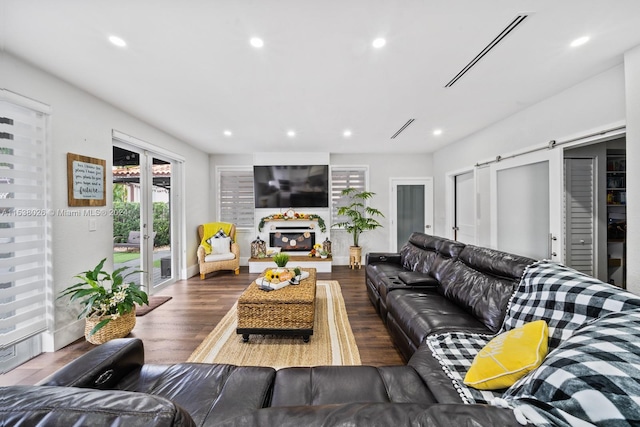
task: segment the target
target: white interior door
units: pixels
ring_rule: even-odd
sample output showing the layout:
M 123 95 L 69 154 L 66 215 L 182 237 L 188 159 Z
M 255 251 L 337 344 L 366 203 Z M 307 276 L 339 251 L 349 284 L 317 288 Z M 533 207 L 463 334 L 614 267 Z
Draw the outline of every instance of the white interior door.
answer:
M 433 233 L 433 178 L 391 178 L 391 205 L 390 209 L 391 213 L 390 224 L 391 231 L 390 236 L 391 240 L 390 245 L 392 251 L 398 251 L 407 241 L 412 232 L 416 231 L 429 233 Z
M 500 161 L 491 165 L 490 177 L 491 193 L 491 241 L 494 248 L 507 252 L 530 257 L 536 259 L 548 259 L 563 262 L 564 246 L 562 228 L 563 209 L 562 204 L 562 149 L 549 149 L 535 152 Z
M 470 244 L 476 244 L 476 211 L 475 202 L 476 192 L 474 171 L 471 171 L 453 176 L 453 190 L 454 194 L 453 219 L 453 239 Z

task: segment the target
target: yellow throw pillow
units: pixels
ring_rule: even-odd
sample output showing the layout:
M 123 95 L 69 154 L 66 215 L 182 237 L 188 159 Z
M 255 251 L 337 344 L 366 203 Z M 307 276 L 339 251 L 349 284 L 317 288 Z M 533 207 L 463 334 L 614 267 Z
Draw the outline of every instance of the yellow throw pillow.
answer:
M 464 379 L 465 384 L 474 388 L 482 390 L 496 390 L 510 387 L 519 379 L 536 368 L 542 363 L 548 352 L 548 326 L 544 320 L 538 320 L 498 335 L 489 342 L 476 356 Z

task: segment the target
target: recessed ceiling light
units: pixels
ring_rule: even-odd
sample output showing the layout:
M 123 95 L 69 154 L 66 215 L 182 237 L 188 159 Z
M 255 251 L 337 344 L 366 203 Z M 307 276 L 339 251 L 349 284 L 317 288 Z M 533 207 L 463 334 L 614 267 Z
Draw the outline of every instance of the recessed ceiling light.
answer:
M 224 130 L 223 134 L 228 137 L 232 136 L 232 132 L 229 130 Z
M 443 133 L 442 129 L 436 129 L 433 131 L 433 135 L 438 136 L 442 134 Z
M 347 130 L 344 131 L 343 134 L 344 137 L 348 137 L 347 138 L 352 136 L 352 131 L 347 129 Z
M 386 45 L 386 40 L 383 38 L 375 38 L 377 39 L 373 40 L 372 45 L 374 48 L 381 48 Z
M 570 46 L 573 47 L 577 47 L 582 45 L 586 43 L 590 40 L 590 37 L 588 36 L 584 36 L 579 38 L 578 38 L 571 42 Z
M 110 42 L 116 46 L 121 47 L 126 47 L 127 43 L 121 38 L 113 35 L 108 38 Z
M 264 46 L 264 42 L 261 38 L 255 37 L 254 37 L 250 39 L 250 43 L 253 47 L 257 48 L 261 48 Z
M 294 130 L 290 130 L 288 131 L 287 132 L 287 136 L 291 137 L 295 137 L 296 133 Z

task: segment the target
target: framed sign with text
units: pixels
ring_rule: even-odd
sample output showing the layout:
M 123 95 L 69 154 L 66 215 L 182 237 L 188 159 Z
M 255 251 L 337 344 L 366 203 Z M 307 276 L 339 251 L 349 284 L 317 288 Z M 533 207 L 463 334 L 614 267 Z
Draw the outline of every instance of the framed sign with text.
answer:
M 68 206 L 106 206 L 106 161 L 103 160 L 75 154 L 67 153 L 68 198 Z

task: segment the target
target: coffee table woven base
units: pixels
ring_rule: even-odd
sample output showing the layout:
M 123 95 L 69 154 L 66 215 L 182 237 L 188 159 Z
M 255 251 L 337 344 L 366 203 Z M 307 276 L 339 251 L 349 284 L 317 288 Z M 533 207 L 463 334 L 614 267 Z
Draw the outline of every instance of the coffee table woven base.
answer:
M 309 272 L 309 277 L 297 285 L 290 285 L 278 290 L 270 291 L 261 290 L 254 280 L 239 298 L 237 306 L 238 318 L 237 333 L 242 335 L 245 342 L 249 339 L 249 334 L 299 335 L 303 337 L 304 342 L 308 342 L 313 332 L 315 314 L 316 268 L 305 268 L 301 270 Z

